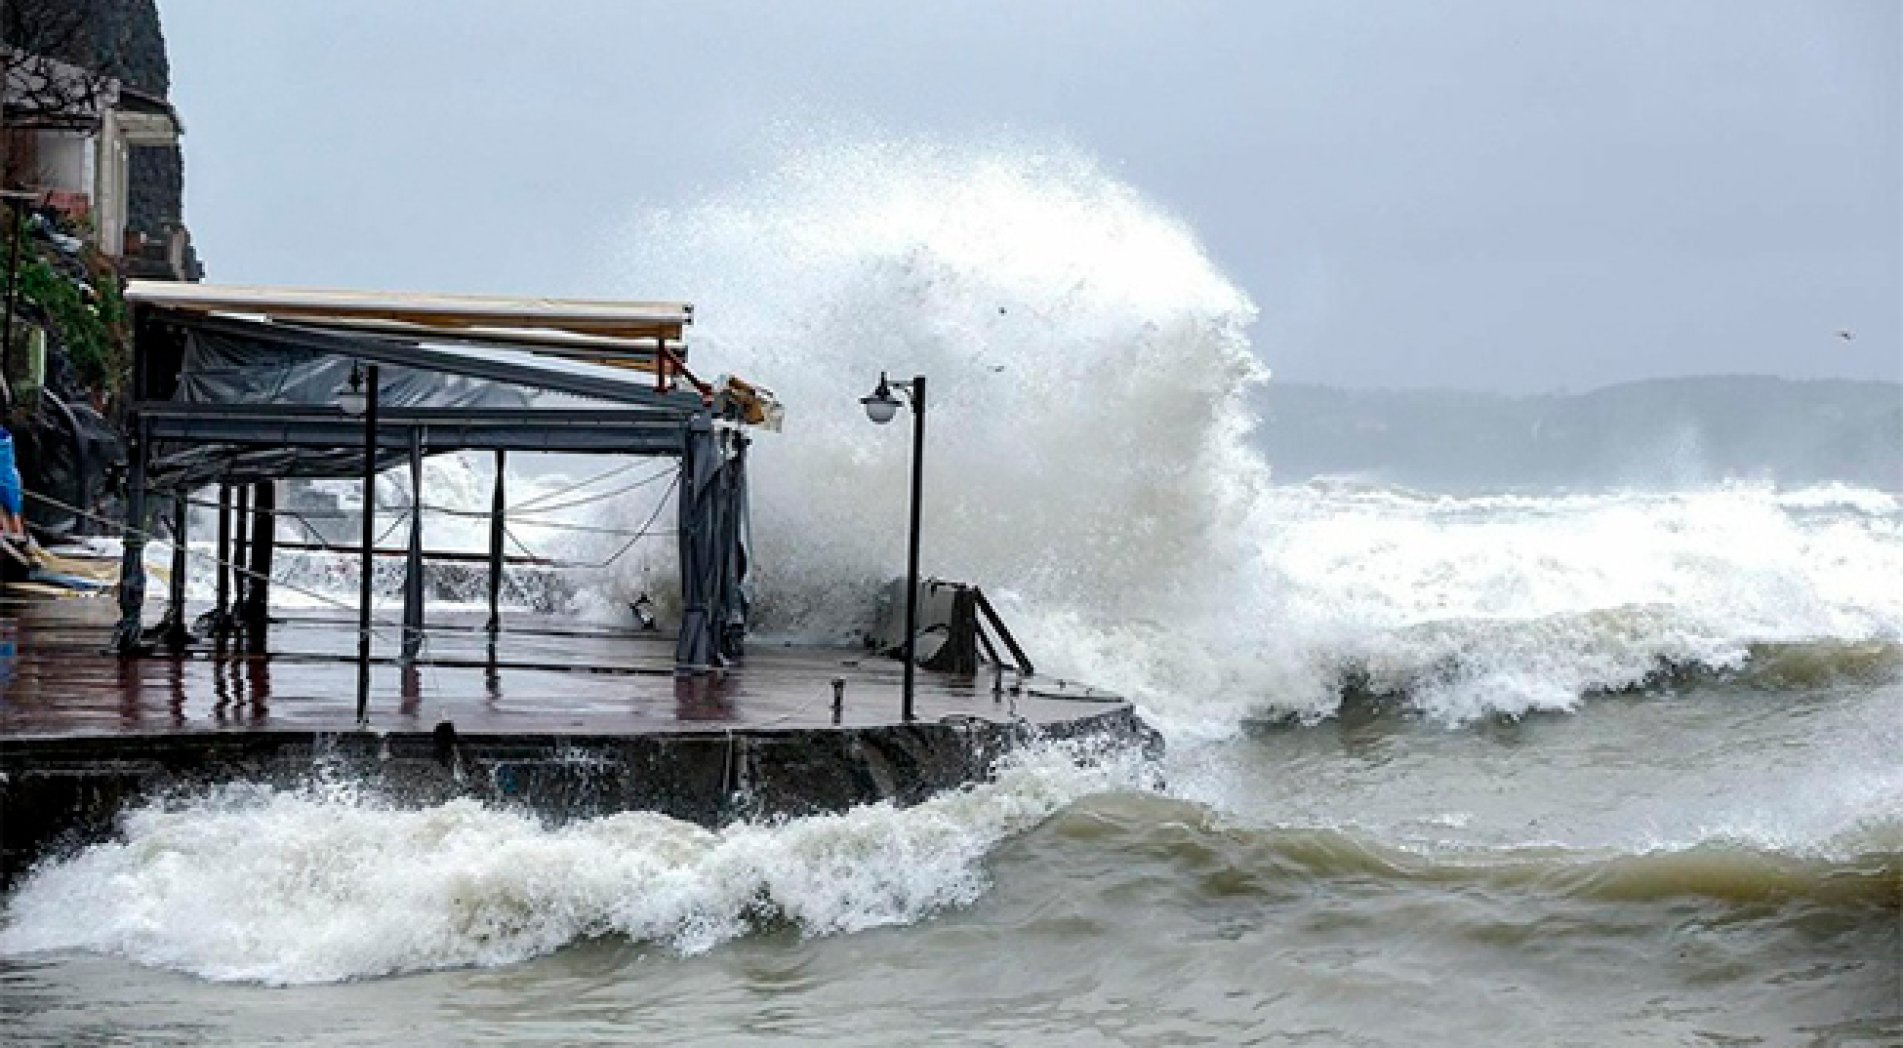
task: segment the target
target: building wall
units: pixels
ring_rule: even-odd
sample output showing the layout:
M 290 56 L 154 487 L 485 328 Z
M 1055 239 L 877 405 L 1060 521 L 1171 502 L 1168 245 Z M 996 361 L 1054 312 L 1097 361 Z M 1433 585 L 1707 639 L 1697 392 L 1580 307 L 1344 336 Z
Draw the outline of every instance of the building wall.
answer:
M 35 170 L 32 183 L 39 187 L 91 193 L 93 188 L 93 152 L 91 136 L 82 132 L 43 131 L 38 133 L 35 145 Z
M 169 90 L 169 64 L 156 0 L 0 0 L 0 25 L 6 43 L 101 72 L 134 89 L 163 98 Z M 182 224 L 183 158 L 178 148 L 135 148 L 128 158 L 127 194 L 122 206 L 124 228 L 163 241 L 173 227 Z M 89 166 L 81 179 L 70 186 L 92 195 L 96 181 Z M 85 21 L 81 33 L 67 31 L 76 15 Z

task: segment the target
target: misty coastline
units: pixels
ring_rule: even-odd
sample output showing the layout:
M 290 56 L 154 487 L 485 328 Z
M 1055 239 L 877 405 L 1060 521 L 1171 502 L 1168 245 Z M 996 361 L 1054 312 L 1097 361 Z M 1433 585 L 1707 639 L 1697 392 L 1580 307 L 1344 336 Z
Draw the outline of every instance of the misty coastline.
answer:
M 1763 376 L 1703 376 L 1627 382 L 1580 393 L 1519 395 L 1442 389 L 1356 389 L 1273 381 L 1255 393 L 1255 443 L 1269 460 L 1277 483 L 1302 483 L 1322 479 L 1453 492 L 1540 490 L 1617 487 L 1643 490 L 1694 487 L 1736 481 L 1794 486 L 1838 483 L 1895 493 L 1903 490 L 1903 383 L 1857 380 L 1793 380 Z

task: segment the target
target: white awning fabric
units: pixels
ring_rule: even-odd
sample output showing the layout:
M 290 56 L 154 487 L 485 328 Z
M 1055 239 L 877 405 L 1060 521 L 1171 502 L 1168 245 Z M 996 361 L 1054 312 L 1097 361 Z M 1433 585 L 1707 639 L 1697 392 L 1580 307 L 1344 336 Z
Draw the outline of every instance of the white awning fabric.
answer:
M 555 332 L 615 339 L 679 341 L 692 320 L 693 305 L 683 302 L 635 302 L 473 295 L 426 294 L 199 284 L 135 279 L 127 284 L 127 301 L 192 312 L 231 314 L 306 321 L 371 321 L 443 329 L 486 329 L 497 332 Z

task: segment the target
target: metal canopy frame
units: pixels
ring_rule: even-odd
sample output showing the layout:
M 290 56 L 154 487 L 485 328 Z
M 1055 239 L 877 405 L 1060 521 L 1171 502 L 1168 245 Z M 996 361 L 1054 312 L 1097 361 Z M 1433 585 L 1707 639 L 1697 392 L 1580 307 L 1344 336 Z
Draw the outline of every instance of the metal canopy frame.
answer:
M 682 462 L 678 528 L 684 611 L 676 658 L 681 672 L 704 672 L 737 655 L 746 620 L 747 530 L 744 411 L 725 393 L 711 390 L 687 372 L 680 337 L 693 312 L 687 304 L 614 303 L 227 288 L 135 281 L 126 295 L 134 310 L 125 541 L 115 646 L 122 654 L 141 654 L 152 646 L 140 620 L 145 591 L 144 552 L 156 492 L 168 492 L 181 518 L 189 489 L 217 482 L 223 505 L 230 490 L 267 489 L 283 478 L 364 476 L 406 462 L 418 480 L 424 455 L 485 449 L 497 455 L 497 486 L 491 510 L 490 629 L 496 631 L 504 512 L 501 471 L 507 451 L 674 457 Z M 286 367 L 368 365 L 374 386 L 379 367 L 428 382 L 431 375 L 569 398 L 557 406 L 479 404 L 387 404 L 362 418 L 314 398 L 310 371 L 296 393 L 277 385 L 264 403 L 212 381 L 219 374 L 274 373 L 278 356 Z M 415 658 L 423 625 L 421 514 L 413 515 L 405 578 L 404 658 Z M 194 375 L 190 346 L 199 338 L 227 340 L 244 366 Z M 158 636 L 176 645 L 186 643 L 183 556 L 175 553 L 170 605 Z M 264 628 L 268 588 L 262 579 L 246 593 L 242 623 L 221 604 L 212 621 Z M 253 530 L 251 561 L 269 566 L 275 523 L 261 514 Z M 221 539 L 221 570 L 238 555 Z M 556 367 L 532 362 L 534 356 L 556 357 Z M 213 395 L 246 396 L 245 402 L 204 398 Z

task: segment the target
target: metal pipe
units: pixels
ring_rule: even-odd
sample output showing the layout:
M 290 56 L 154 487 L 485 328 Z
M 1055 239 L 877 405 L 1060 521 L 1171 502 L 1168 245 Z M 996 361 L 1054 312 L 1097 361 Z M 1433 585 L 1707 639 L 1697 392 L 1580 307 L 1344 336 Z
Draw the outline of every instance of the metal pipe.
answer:
M 504 533 L 506 517 L 505 481 L 506 471 L 506 451 L 498 448 L 495 453 L 495 473 L 492 497 L 488 558 L 487 596 L 489 613 L 487 630 L 492 636 L 500 630 L 499 601 L 504 562 Z
M 902 720 L 909 722 L 915 719 L 914 709 L 920 541 L 921 535 L 922 477 L 926 408 L 926 377 L 918 374 L 912 381 L 912 404 L 914 419 L 912 458 L 909 537 L 902 705 Z
M 423 532 L 422 517 L 423 510 L 422 479 L 423 456 L 421 428 L 411 427 L 409 457 L 412 498 L 409 539 L 405 564 L 403 630 L 401 656 L 404 661 L 412 661 L 420 654 L 424 627 L 424 567 L 422 553 Z
M 1034 666 L 991 604 L 981 588 L 974 587 L 974 597 L 977 608 L 984 615 L 998 635 L 999 641 L 1003 643 L 1016 662 L 1019 676 L 1032 676 L 1035 672 Z
M 135 656 L 143 653 L 143 635 L 141 615 L 146 589 L 144 558 L 149 522 L 147 491 L 147 464 L 148 444 L 143 420 L 135 416 L 130 421 L 128 447 L 129 471 L 127 485 L 126 516 L 123 535 L 119 597 L 120 619 L 115 631 L 114 650 L 121 656 Z
M 261 635 L 269 624 L 269 593 L 275 553 L 277 513 L 277 491 L 275 479 L 257 482 L 252 502 L 252 519 L 249 530 L 248 573 L 242 616 L 245 626 Z
M 377 471 L 377 434 L 379 399 L 379 366 L 371 363 L 366 370 L 361 518 L 362 518 L 358 630 L 357 718 L 360 727 L 367 725 L 370 681 L 371 617 L 373 586 L 373 549 L 375 541 L 375 486 Z
M 113 649 L 122 656 L 140 655 L 143 645 L 141 614 L 145 596 L 146 580 L 143 560 L 147 539 L 147 473 L 150 438 L 148 422 L 136 406 L 147 398 L 148 388 L 143 347 L 147 315 L 143 309 L 134 311 L 130 387 L 133 404 L 126 420 L 128 443 L 128 475 L 119 590 L 120 619 L 115 629 Z
M 490 556 L 486 553 L 456 550 L 426 549 L 421 553 L 426 562 L 488 565 Z M 552 558 L 518 555 L 505 555 L 503 561 L 505 565 L 550 568 L 574 568 L 588 566 Z M 341 553 L 348 549 L 314 542 L 287 540 L 276 543 L 278 549 L 290 552 Z M 408 556 L 408 548 L 377 547 L 373 552 L 377 558 L 402 558 Z

